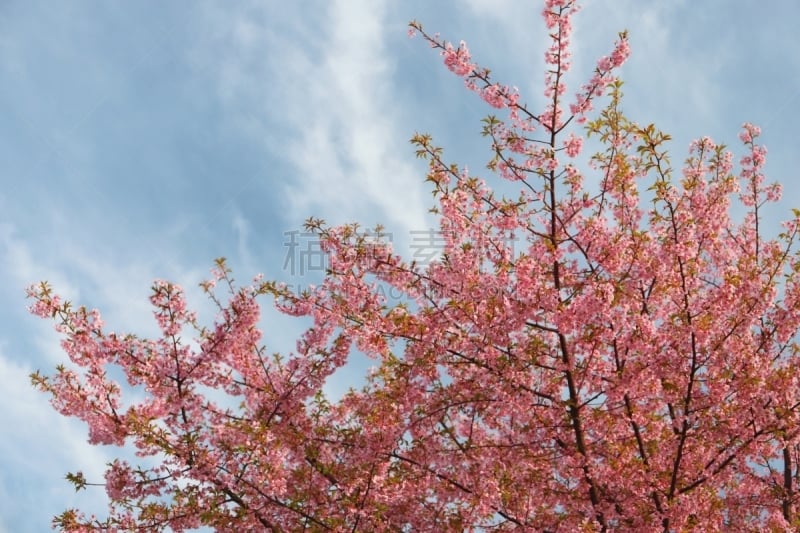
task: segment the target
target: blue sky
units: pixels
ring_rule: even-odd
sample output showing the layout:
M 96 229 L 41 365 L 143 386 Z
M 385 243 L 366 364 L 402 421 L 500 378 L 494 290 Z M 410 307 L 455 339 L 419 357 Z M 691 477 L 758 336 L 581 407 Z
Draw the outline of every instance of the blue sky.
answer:
M 0 417 L 0 531 L 47 531 L 51 517 L 70 505 L 102 511 L 102 489 L 75 494 L 62 476 L 80 469 L 91 479 L 102 480 L 103 466 L 116 450 L 88 447 L 82 424 L 59 417 L 28 383 L 28 373 L 38 368 L 48 372 L 63 359 L 51 324 L 27 315 L 23 289 L 29 284 L 46 278 L 70 301 L 101 309 L 109 329 L 147 335 L 156 331 L 147 301 L 152 280 L 160 277 L 185 285 L 196 308 L 209 308 L 196 286 L 218 256 L 227 256 L 237 278 L 245 281 L 258 273 L 301 286 L 314 281 L 320 273 L 286 263 L 290 236 L 310 214 L 332 222 L 384 223 L 399 253 L 412 257 L 416 232 L 434 228 L 424 163 L 415 159 L 408 140 L 415 131 L 430 132 L 452 161 L 466 163 L 478 174 L 490 156 L 479 133 L 487 108 L 441 65 L 440 58 L 419 39 L 408 40 L 405 23 L 414 18 L 451 41 L 467 40 L 476 62 L 491 68 L 498 81 L 519 87 L 528 103 L 541 101 L 542 55 L 546 41 L 538 3 L 513 0 L 401 1 L 378 0 L 221 2 L 54 2 L 13 0 L 0 4 L 0 287 L 0 384 L 7 400 Z M 706 135 L 735 147 L 740 125 L 747 120 L 763 127 L 769 177 L 784 184 L 784 201 L 766 216 L 772 230 L 799 203 L 797 125 L 800 114 L 800 38 L 794 26 L 800 18 L 800 4 L 786 0 L 768 4 L 725 1 L 592 0 L 576 18 L 573 88 L 589 74 L 596 58 L 608 51 L 619 30 L 629 29 L 633 55 L 623 70 L 626 113 L 640 123 L 654 122 L 673 136 L 672 161 L 678 167 L 691 139 Z M 290 350 L 303 324 L 266 312 L 264 337 L 272 350 Z M 356 364 L 329 387 L 332 393 L 356 382 L 363 365 Z M 298 234 L 299 251 L 314 245 Z

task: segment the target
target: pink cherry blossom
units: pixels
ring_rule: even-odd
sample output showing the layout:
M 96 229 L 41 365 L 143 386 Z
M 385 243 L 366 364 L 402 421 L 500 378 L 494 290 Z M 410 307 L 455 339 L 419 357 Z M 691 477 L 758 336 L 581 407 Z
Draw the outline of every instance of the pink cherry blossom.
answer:
M 542 104 L 536 108 L 520 102 L 541 101 L 491 79 L 489 70 L 474 63 L 463 41 L 457 48 L 413 22 L 409 28 L 442 54 L 446 66 L 499 115 L 484 119 L 489 172 L 507 180 L 500 195 L 484 177 L 449 161 L 427 133 L 412 137 L 417 155 L 425 160 L 444 246 L 438 258 L 424 265 L 406 259 L 353 223 L 332 228 L 312 217 L 305 228 L 318 236 L 330 269 L 322 283 L 297 294 L 285 284 L 256 278 L 246 287 L 236 285 L 223 258 L 201 286 L 218 310 L 212 324 L 201 326 L 179 284 L 155 280 L 150 299 L 159 334 L 151 340 L 107 331 L 100 313 L 62 300 L 46 282 L 28 288 L 32 314 L 54 321 L 66 356 L 53 375 L 32 373 L 33 386 L 49 394 L 57 412 L 84 422 L 90 443 L 130 448 L 143 464 L 112 460 L 103 480 L 88 480 L 79 472 L 66 477 L 79 490 L 104 490 L 110 502 L 106 518 L 68 510 L 53 521 L 63 531 L 187 531 L 203 527 L 219 531 L 790 531 L 798 530 L 800 442 L 800 256 L 797 252 L 800 211 L 794 211 L 778 236 L 765 235 L 762 219 L 780 196 L 780 186 L 765 179 L 766 149 L 758 144 L 759 128 L 745 123 L 738 168 L 733 152 L 706 136 L 691 142 L 685 163 L 673 169 L 668 150 L 669 135 L 624 117 L 618 71 L 631 51 L 624 33 L 566 105 L 564 74 L 570 67 L 570 38 L 578 5 L 570 0 L 544 0 L 543 19 L 548 35 Z M 260 312 L 264 296 L 283 314 L 305 318 L 309 325 L 290 353 L 275 354 L 266 341 L 277 327 Z M 327 397 L 325 386 L 356 350 L 372 359 L 372 367 L 359 386 L 335 401 Z M 587 138 L 595 154 L 583 154 Z
M 574 158 L 578 156 L 581 150 L 583 142 L 583 139 L 574 135 L 575 134 L 570 134 L 564 142 L 564 146 L 566 150 L 567 155 Z

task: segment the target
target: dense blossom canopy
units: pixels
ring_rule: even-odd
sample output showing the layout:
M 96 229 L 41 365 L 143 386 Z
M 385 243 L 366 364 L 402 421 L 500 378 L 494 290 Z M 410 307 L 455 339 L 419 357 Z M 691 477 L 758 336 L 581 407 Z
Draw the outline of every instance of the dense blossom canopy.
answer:
M 571 0 L 544 0 L 543 16 L 551 42 L 545 53 L 545 108 L 530 109 L 516 89 L 493 81 L 488 70 L 474 63 L 466 44 L 452 45 L 412 22 L 409 29 L 442 53 L 445 65 L 503 117 L 487 116 L 483 129 L 493 152 L 488 168 L 519 192 L 512 198 L 500 197 L 483 181 L 448 161 L 427 134 L 414 135 L 417 155 L 427 160 L 445 246 L 441 257 L 427 266 L 408 262 L 352 225 L 331 228 L 312 218 L 307 227 L 319 235 L 330 267 L 322 285 L 299 294 L 270 281 L 237 288 L 221 259 L 203 288 L 220 309 L 213 327 L 200 327 L 178 284 L 156 281 L 151 299 L 162 336 L 152 340 L 105 332 L 99 312 L 69 306 L 45 282 L 29 289 L 34 314 L 56 320 L 71 365 L 31 377 L 60 413 L 86 421 L 91 444 L 130 445 L 153 466 L 137 466 L 120 459 L 109 465 L 104 485 L 111 502 L 107 517 L 90 517 L 70 509 L 53 521 L 62 530 L 181 531 L 206 526 L 222 531 L 571 531 L 798 530 L 797 494 L 800 435 L 797 332 L 800 325 L 800 261 L 792 248 L 798 233 L 797 212 L 779 237 L 770 240 L 758 226 L 766 205 L 779 199 L 780 187 L 764 182 L 765 149 L 757 143 L 760 129 L 746 123 L 740 136 L 745 151 L 735 169 L 733 154 L 707 137 L 694 141 L 682 169 L 674 171 L 664 145 L 670 138 L 652 125 L 640 126 L 622 115 L 621 84 L 614 73 L 630 54 L 625 32 L 572 97 L 564 84 L 575 5 Z M 313 320 L 292 354 L 273 355 L 261 343 L 259 296 L 272 294 L 280 311 Z M 377 365 L 363 386 L 333 403 L 321 392 L 327 378 L 344 365 L 354 349 L 369 355 Z M 77 472 L 67 477 L 80 489 L 93 483 Z M 581 160 L 587 137 L 602 150 Z M 406 299 L 392 303 L 383 298 L 387 286 Z M 109 367 L 127 382 L 119 384 L 108 375 Z

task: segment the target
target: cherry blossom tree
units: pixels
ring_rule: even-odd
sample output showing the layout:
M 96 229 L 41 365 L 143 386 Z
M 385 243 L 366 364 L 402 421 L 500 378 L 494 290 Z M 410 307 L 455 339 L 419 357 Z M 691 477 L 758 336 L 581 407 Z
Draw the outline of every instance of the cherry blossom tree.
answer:
M 796 210 L 777 237 L 763 234 L 762 213 L 781 193 L 762 173 L 766 151 L 758 142 L 759 128 L 746 123 L 740 136 L 744 152 L 736 166 L 732 153 L 706 136 L 693 142 L 681 170 L 674 170 L 665 145 L 670 137 L 652 125 L 640 126 L 621 113 L 622 84 L 614 73 L 630 54 L 625 32 L 597 63 L 592 76 L 570 97 L 563 79 L 570 66 L 571 21 L 579 7 L 571 0 L 544 0 L 543 17 L 549 37 L 543 109 L 530 108 L 516 89 L 494 81 L 488 70 L 473 63 L 466 44 L 452 45 L 411 22 L 410 29 L 443 55 L 445 65 L 503 117 L 487 116 L 482 130 L 491 146 L 490 171 L 519 192 L 509 199 L 446 158 L 428 134 L 412 137 L 418 156 L 427 160 L 444 242 L 443 256 L 427 266 L 411 263 L 351 225 L 332 227 L 311 218 L 306 227 L 318 234 L 330 265 L 322 285 L 298 294 L 276 281 L 236 286 L 223 259 L 202 287 L 220 311 L 212 327 L 200 326 L 178 285 L 156 281 L 151 298 L 161 335 L 153 340 L 106 332 L 98 312 L 63 302 L 45 282 L 29 288 L 33 314 L 55 320 L 71 363 L 31 378 L 61 414 L 85 420 L 91 444 L 134 447 L 149 467 L 118 460 L 108 465 L 104 482 L 69 473 L 76 488 L 102 484 L 111 502 L 106 518 L 68 509 L 53 522 L 64 531 L 113 530 L 182 531 L 205 526 L 221 531 L 630 531 L 800 530 L 797 505 L 800 457 L 798 328 L 800 324 L 800 260 L 794 250 L 800 213 Z M 271 296 L 282 313 L 313 320 L 292 354 L 274 355 L 261 343 L 260 296 Z M 374 359 L 376 365 L 362 386 L 334 402 L 325 397 L 322 386 L 356 349 Z M 601 147 L 599 153 L 584 156 L 586 138 Z M 391 302 L 383 297 L 387 286 L 405 299 Z

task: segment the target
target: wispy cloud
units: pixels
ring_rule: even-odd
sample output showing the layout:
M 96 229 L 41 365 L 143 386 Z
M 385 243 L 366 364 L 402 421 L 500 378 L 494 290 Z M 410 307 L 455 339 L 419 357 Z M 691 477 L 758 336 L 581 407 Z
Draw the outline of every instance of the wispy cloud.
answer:
M 216 51 L 220 66 L 219 90 L 243 124 L 264 141 L 267 152 L 281 156 L 291 163 L 290 171 L 274 177 L 280 195 L 288 200 L 287 218 L 301 220 L 310 215 L 322 217 L 332 223 L 360 220 L 370 223 L 382 223 L 400 233 L 426 226 L 426 206 L 418 171 L 410 163 L 407 140 L 412 131 L 393 101 L 391 86 L 394 65 L 386 45 L 386 2 L 339 2 L 315 4 L 316 16 L 303 17 L 296 13 L 278 14 L 264 7 L 255 16 L 250 9 L 228 15 L 226 24 L 230 32 L 223 40 L 230 46 Z M 291 19 L 285 32 L 276 31 L 274 21 L 275 16 Z M 241 108 L 242 101 L 256 103 Z M 325 20 L 317 27 L 311 24 Z M 297 39 L 299 34 L 310 39 Z
M 0 478 L 0 531 L 47 531 L 51 517 L 61 513 L 67 506 L 79 506 L 88 512 L 102 512 L 106 501 L 104 492 L 95 490 L 77 494 L 63 478 L 69 468 L 72 472 L 82 471 L 90 480 L 103 480 L 104 464 L 111 460 L 108 450 L 87 445 L 85 430 L 82 424 L 62 417 L 46 404 L 45 396 L 30 387 L 28 377 L 33 367 L 10 359 L 3 350 L 0 354 L 0 386 L 7 397 L 12 399 L 0 413 L 0 425 L 6 438 L 0 439 L 0 467 L 2 471 Z

